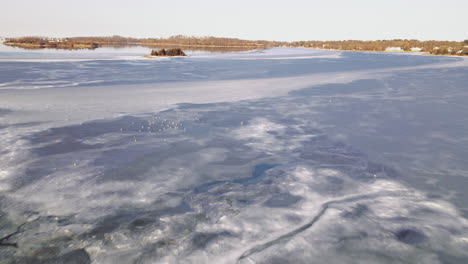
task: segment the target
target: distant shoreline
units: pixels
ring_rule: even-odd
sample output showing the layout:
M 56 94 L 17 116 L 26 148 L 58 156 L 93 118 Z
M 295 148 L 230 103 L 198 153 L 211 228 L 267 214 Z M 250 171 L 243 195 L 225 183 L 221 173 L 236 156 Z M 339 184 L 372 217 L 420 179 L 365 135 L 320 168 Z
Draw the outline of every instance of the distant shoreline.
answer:
M 208 49 L 222 49 L 241 50 L 262 49 L 268 47 L 279 46 L 280 42 L 262 41 L 255 41 L 227 38 L 203 37 L 202 38 L 178 36 L 164 39 L 161 38 L 145 39 L 125 38 L 123 37 L 114 36 L 112 37 L 85 37 L 63 38 L 31 37 L 8 38 L 2 43 L 5 45 L 29 49 L 92 49 L 109 46 L 139 46 L 152 48 L 159 47 L 163 48 L 178 47 L 188 47 Z
M 74 49 L 93 48 L 97 48 L 101 47 L 112 46 L 112 44 L 98 44 L 98 46 L 91 44 L 76 44 L 70 45 L 66 44 L 62 45 L 52 46 L 37 44 L 26 43 L 12 42 L 3 42 L 2 44 L 4 45 L 25 48 L 50 49 L 58 48 L 59 49 Z M 246 46 L 234 45 L 230 46 L 214 45 L 195 45 L 187 44 L 165 43 L 153 43 L 149 44 L 127 44 L 131 46 L 152 47 L 159 47 L 163 46 L 174 47 L 178 46 L 183 47 L 190 47 L 211 48 L 243 48 L 262 49 L 266 47 L 256 45 Z
M 51 45 L 47 45 L 36 43 L 30 43 L 8 42 L 3 42 L 4 45 L 28 49 L 67 49 L 71 50 L 76 49 L 95 49 L 101 47 L 101 45 L 97 44 L 85 44 L 81 43 L 75 44 L 59 44 L 61 43 Z
M 341 51 L 358 52 L 362 52 L 389 53 L 415 53 L 423 55 L 438 56 L 458 57 L 467 57 L 468 55 L 468 54 L 453 55 L 449 54 L 434 54 L 429 52 L 413 51 L 386 51 L 366 50 L 353 50 L 333 49 L 319 48 L 309 47 L 301 47 L 307 49 L 326 50 Z
M 384 52 L 424 52 L 433 55 L 443 55 L 464 56 L 468 55 L 468 40 L 460 41 L 424 41 L 404 39 L 365 41 L 354 40 L 334 41 L 298 41 L 294 42 L 254 40 L 245 40 L 233 38 L 203 37 L 197 37 L 177 36 L 166 38 L 149 38 L 141 39 L 116 36 L 110 37 L 84 37 L 62 38 L 29 37 L 11 38 L 7 39 L 2 43 L 5 45 L 29 49 L 41 49 L 45 48 L 60 49 L 92 49 L 109 46 L 128 45 L 134 45 L 153 48 L 156 47 L 166 48 L 173 47 L 188 47 L 208 49 L 232 49 L 243 50 L 262 49 L 272 47 L 298 47 L 331 50 L 349 51 Z

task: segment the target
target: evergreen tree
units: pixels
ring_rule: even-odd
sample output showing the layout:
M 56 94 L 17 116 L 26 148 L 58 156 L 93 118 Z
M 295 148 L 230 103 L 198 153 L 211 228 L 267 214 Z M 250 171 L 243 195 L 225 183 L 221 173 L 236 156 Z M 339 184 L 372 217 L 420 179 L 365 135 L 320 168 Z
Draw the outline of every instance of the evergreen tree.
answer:
M 158 53 L 159 56 L 166 56 L 167 54 L 166 50 L 164 49 L 160 49 Z

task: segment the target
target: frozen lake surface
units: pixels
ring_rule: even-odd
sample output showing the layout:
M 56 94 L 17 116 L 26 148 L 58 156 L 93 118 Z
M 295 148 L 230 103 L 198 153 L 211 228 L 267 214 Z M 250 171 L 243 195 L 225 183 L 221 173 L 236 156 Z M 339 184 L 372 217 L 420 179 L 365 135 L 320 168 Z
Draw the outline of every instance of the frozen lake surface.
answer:
M 102 50 L 75 52 L 20 51 L 4 47 L 0 51 L 0 263 L 356 263 L 468 263 L 468 60 L 464 58 L 384 53 L 367 53 L 281 48 L 235 53 L 194 53 L 182 58 L 145 59 L 143 50 Z

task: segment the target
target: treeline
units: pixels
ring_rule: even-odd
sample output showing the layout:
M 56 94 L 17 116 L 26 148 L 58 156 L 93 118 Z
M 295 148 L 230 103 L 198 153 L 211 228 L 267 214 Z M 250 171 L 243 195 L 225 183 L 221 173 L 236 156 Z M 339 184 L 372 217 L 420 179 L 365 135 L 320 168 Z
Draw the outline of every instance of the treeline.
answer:
M 145 38 L 141 39 L 116 36 L 111 36 L 107 37 L 89 37 L 55 38 L 32 37 L 10 38 L 5 41 L 4 44 L 16 46 L 23 46 L 27 45 L 32 46 L 36 46 L 41 48 L 58 47 L 65 45 L 77 44 L 95 44 L 98 46 L 103 46 L 120 45 L 124 46 L 129 45 L 137 45 L 151 47 L 165 47 L 169 46 L 174 47 L 182 46 L 199 47 L 226 48 L 248 48 L 253 49 L 280 46 L 288 43 L 285 42 L 268 41 L 258 40 L 260 41 L 244 40 L 233 38 L 203 37 L 175 36 L 167 38 Z
M 422 41 L 410 39 L 379 40 L 373 41 L 348 40 L 340 41 L 304 41 L 288 42 L 257 40 L 245 40 L 234 38 L 206 37 L 195 37 L 178 35 L 166 38 L 130 38 L 119 36 L 97 37 L 50 38 L 38 37 L 31 37 L 11 38 L 6 40 L 4 44 L 13 46 L 17 46 L 27 48 L 62 48 L 66 49 L 89 48 L 95 48 L 103 46 L 118 46 L 139 45 L 153 48 L 160 47 L 169 48 L 186 47 L 218 49 L 224 50 L 233 49 L 231 50 L 261 49 L 269 47 L 277 47 L 281 46 L 344 50 L 361 51 L 384 51 L 390 48 L 394 49 L 396 48 L 402 51 L 417 51 L 426 52 L 432 54 L 449 55 L 468 55 L 468 39 L 462 42 L 452 41 Z
M 76 40 L 73 38 L 68 38 L 60 39 L 56 38 L 34 37 L 22 37 L 18 38 L 8 38 L 3 44 L 7 45 L 33 49 L 38 48 L 45 48 L 68 49 L 94 49 L 102 46 L 102 44 L 88 39 Z
M 280 46 L 287 43 L 283 42 L 269 41 L 258 40 L 256 41 L 248 40 L 243 40 L 235 38 L 206 37 L 198 37 L 180 36 L 181 35 L 167 38 L 155 38 L 141 39 L 138 44 L 151 46 L 152 45 L 170 45 L 187 46 L 191 46 L 195 47 L 198 46 L 221 47 L 247 47 L 260 48 Z
M 347 50 L 356 51 L 384 51 L 390 48 L 399 48 L 403 51 L 417 51 L 440 55 L 468 55 L 468 39 L 462 42 L 450 41 L 425 41 L 401 39 L 396 39 L 394 40 L 361 41 L 359 40 L 331 41 L 299 41 L 290 43 L 290 47 L 305 47 L 325 49 Z
M 165 38 L 129 38 L 120 36 L 100 37 L 79 37 L 69 38 L 69 40 L 78 41 L 76 42 L 90 41 L 102 44 L 140 45 L 153 46 L 199 46 L 222 47 L 273 47 L 288 44 L 285 42 L 257 40 L 244 40 L 236 38 L 206 37 L 199 37 L 178 35 Z

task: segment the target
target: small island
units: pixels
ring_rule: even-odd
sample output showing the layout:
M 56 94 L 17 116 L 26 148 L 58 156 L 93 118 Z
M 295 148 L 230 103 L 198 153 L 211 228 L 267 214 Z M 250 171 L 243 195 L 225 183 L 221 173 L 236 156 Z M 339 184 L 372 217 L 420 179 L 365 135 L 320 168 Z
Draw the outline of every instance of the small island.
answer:
M 163 57 L 182 56 L 186 56 L 186 55 L 182 49 L 178 48 L 167 49 L 167 50 L 163 48 L 158 51 L 154 50 L 155 49 L 151 50 L 151 51 L 150 55 L 144 56 L 149 58 L 158 57 Z

